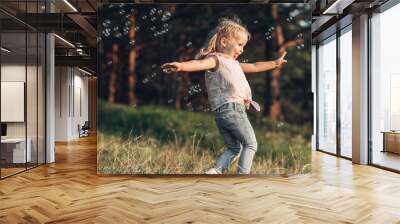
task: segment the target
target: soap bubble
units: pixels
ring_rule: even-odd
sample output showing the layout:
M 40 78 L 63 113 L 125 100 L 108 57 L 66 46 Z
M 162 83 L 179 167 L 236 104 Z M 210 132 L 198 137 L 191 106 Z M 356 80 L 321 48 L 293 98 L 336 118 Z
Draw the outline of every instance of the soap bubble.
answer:
M 153 69 L 157 67 L 157 64 L 153 64 L 151 67 L 152 69 L 153 67 Z
M 291 17 L 295 17 L 299 15 L 300 14 L 300 10 L 296 9 L 292 11 L 291 10 L 290 15 Z
M 155 28 L 157 27 L 153 26 L 149 29 L 153 31 L 157 29 Z
M 272 33 L 275 29 L 275 27 L 270 27 L 266 33 L 265 34 L 267 40 L 273 39 L 272 38 Z
M 131 46 L 135 45 L 135 40 L 130 40 L 129 43 Z
M 115 37 L 118 38 L 122 37 L 122 33 L 118 32 L 116 34 L 115 32 Z
M 191 43 L 190 41 L 186 43 L 186 47 L 191 47 L 192 45 L 192 41 Z
M 149 15 L 154 15 L 156 13 L 157 9 L 156 8 L 152 8 L 149 13 Z
M 102 34 L 106 37 L 109 37 L 110 35 L 111 30 L 107 28 L 108 29 L 103 30 Z
M 151 20 L 153 23 L 156 19 L 156 17 L 151 17 Z
M 104 28 L 105 27 L 109 27 L 107 26 L 111 25 L 111 21 L 107 19 L 105 20 L 104 20 L 102 24 Z
M 130 27 L 125 27 L 123 30 L 124 35 L 127 35 L 128 34 L 130 29 L 128 28 Z
M 166 11 L 162 16 L 161 20 L 164 22 L 170 19 L 171 15 L 171 13 L 167 11 Z
M 256 24 L 258 23 L 258 20 L 254 20 L 253 23 Z
M 148 16 L 144 15 L 140 18 L 142 18 L 142 20 L 146 20 L 148 18 L 146 17 Z
M 287 22 L 291 22 L 295 19 L 291 16 L 287 18 L 286 19 Z
M 143 79 L 142 83 L 145 84 L 150 81 L 148 80 L 150 79 L 146 78 L 144 79 Z
M 202 90 L 199 84 L 195 84 L 197 85 L 190 86 L 188 92 L 189 95 L 194 95 L 200 93 Z
M 298 22 L 301 27 L 308 27 L 312 24 L 308 21 L 301 20 Z
M 304 48 L 304 44 L 300 44 L 302 45 L 299 45 L 298 44 L 297 49 L 299 49 L 299 50 Z
M 171 99 L 170 99 L 166 102 L 171 103 L 175 100 Z
M 299 33 L 296 37 L 299 39 L 303 37 L 303 34 L 301 33 Z

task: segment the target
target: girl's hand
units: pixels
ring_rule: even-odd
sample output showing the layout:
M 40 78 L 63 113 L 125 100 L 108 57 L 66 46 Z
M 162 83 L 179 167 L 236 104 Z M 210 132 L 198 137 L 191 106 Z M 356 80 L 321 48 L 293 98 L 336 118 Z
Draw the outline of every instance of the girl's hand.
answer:
M 288 61 L 283 58 L 286 56 L 287 52 L 285 51 L 280 58 L 276 59 L 275 62 L 276 67 L 279 67 L 283 64 L 287 62 Z
M 161 66 L 161 68 L 164 73 L 171 74 L 177 72 L 182 71 L 182 66 L 180 62 L 173 62 L 169 63 L 166 63 Z

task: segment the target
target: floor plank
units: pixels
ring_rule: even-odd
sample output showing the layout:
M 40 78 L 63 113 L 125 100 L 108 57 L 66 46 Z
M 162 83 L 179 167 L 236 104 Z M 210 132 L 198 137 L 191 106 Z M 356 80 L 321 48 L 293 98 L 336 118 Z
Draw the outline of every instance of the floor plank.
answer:
M 354 165 L 349 161 L 318 152 L 313 153 L 313 174 L 284 177 L 274 176 L 209 178 L 200 176 L 196 177 L 155 177 L 105 176 L 96 174 L 96 140 L 94 136 L 65 144 L 60 142 L 56 146 L 56 163 L 42 166 L 0 181 L 0 223 L 400 223 L 400 175 L 369 166 Z

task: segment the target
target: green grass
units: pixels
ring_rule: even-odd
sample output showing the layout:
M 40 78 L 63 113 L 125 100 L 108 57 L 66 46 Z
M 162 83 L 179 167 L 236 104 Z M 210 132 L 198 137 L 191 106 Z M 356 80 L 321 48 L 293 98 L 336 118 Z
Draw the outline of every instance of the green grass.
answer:
M 137 108 L 99 102 L 99 123 L 98 172 L 106 173 L 142 174 L 146 173 L 163 174 L 186 174 L 203 173 L 205 169 L 210 168 L 224 149 L 223 140 L 217 129 L 213 113 L 182 111 L 161 107 L 149 106 Z M 253 164 L 251 173 L 264 174 L 287 174 L 306 173 L 310 171 L 311 155 L 310 142 L 309 142 L 311 130 L 308 126 L 298 127 L 290 124 L 273 122 L 259 116 L 250 116 L 258 141 L 258 149 Z M 235 166 L 230 171 L 234 172 Z

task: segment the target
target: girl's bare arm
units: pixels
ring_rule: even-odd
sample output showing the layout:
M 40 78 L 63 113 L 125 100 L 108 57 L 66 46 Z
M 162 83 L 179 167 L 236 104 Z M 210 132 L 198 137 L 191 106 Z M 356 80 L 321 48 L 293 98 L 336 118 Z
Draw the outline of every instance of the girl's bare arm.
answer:
M 166 63 L 161 66 L 162 69 L 166 70 L 167 73 L 178 72 L 182 71 L 185 72 L 190 72 L 206 70 L 211 70 L 217 67 L 217 61 L 218 60 L 213 57 L 209 57 L 204 59 L 198 60 L 194 60 L 183 62 L 176 62 Z M 170 71 L 172 72 L 168 72 L 168 70 Z
M 240 63 L 242 69 L 244 73 L 253 73 L 262 72 L 274 69 L 280 66 L 288 61 L 284 59 L 284 58 L 287 53 L 288 52 L 284 52 L 281 57 L 275 60 L 271 61 L 264 61 L 252 63 Z

